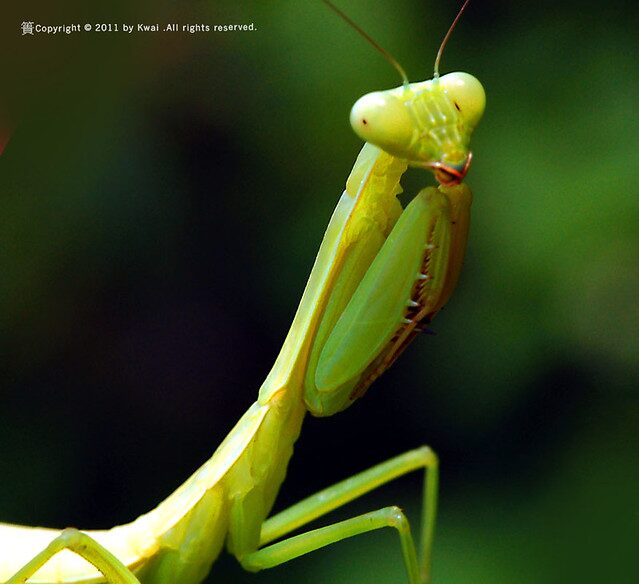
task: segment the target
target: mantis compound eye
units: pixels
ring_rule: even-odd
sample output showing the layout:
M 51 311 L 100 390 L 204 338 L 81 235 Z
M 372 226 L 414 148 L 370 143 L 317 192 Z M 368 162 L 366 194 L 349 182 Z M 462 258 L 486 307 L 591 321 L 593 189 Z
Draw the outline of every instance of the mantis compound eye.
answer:
M 402 100 L 385 91 L 378 91 L 363 96 L 353 106 L 350 116 L 350 122 L 356 134 L 365 141 L 370 142 L 388 152 L 401 156 L 405 156 L 406 149 L 411 142 L 413 135 L 413 123 L 409 112 Z
M 439 80 L 440 84 L 444 87 L 448 95 L 456 108 L 460 113 L 466 125 L 471 128 L 475 128 L 483 116 L 486 101 L 485 92 L 481 83 L 473 76 L 467 73 L 461 72 L 454 72 L 442 76 Z

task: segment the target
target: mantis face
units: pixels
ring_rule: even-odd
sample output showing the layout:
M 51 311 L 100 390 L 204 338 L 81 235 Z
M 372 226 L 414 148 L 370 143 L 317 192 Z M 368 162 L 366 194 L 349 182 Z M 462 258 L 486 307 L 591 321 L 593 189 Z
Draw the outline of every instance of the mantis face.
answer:
M 409 165 L 431 169 L 440 183 L 449 186 L 461 183 L 468 170 L 472 156 L 468 146 L 472 132 L 482 117 L 485 107 L 485 92 L 480 82 L 469 73 L 454 72 L 432 80 L 409 84 L 391 90 L 369 93 L 358 100 L 351 110 L 350 119 L 353 129 L 362 139 L 375 145 L 392 155 L 407 161 Z

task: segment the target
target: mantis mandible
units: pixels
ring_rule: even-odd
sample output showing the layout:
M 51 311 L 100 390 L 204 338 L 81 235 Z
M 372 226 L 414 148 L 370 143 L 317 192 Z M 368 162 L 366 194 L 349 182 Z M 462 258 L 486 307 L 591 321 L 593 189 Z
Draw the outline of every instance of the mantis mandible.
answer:
M 486 94 L 476 78 L 460 72 L 439 76 L 438 67 L 443 47 L 469 0 L 465 2 L 439 48 L 433 79 L 411 84 L 398 63 L 334 5 L 323 0 L 370 41 L 396 66 L 404 81 L 400 87 L 363 96 L 353 106 L 350 120 L 355 131 L 365 142 L 327 228 L 295 318 L 277 360 L 260 389 L 257 401 L 249 408 L 209 460 L 158 507 L 128 524 L 101 531 L 58 530 L 0 524 L 0 582 L 21 583 L 197 584 L 205 578 L 224 544 L 246 570 L 256 571 L 268 568 L 349 537 L 389 526 L 397 530 L 409 583 L 429 583 L 438 481 L 438 460 L 428 446 L 407 452 L 326 489 L 273 516 L 268 517 L 281 484 L 306 412 L 319 417 L 332 415 L 350 406 L 395 359 L 447 301 L 455 287 L 465 251 L 472 194 L 462 182 L 470 163 L 469 137 L 483 114 Z M 399 507 L 387 507 L 294 536 L 289 535 L 315 519 L 404 474 L 420 469 L 425 472 L 419 548 L 415 545 L 407 519 Z M 398 199 L 400 178 L 409 166 L 431 169 L 441 186 L 423 189 L 403 211 Z

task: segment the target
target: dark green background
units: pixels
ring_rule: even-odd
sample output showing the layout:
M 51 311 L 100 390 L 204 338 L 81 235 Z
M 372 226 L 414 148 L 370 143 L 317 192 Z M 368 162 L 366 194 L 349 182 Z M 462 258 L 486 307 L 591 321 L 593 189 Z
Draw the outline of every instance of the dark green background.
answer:
M 13 135 L 0 161 L 0 515 L 6 521 L 55 526 L 104 527 L 128 521 L 156 504 L 201 464 L 253 400 L 285 336 L 325 227 L 361 144 L 348 127 L 349 106 L 363 93 L 399 84 L 396 73 L 365 42 L 319 2 L 211 2 L 13 3 L 0 9 L 0 126 Z M 475 2 L 466 13 L 444 56 L 442 71 L 466 70 L 482 80 L 488 97 L 486 114 L 472 141 L 475 158 L 468 180 L 475 194 L 469 252 L 457 293 L 434 324 L 438 336 L 420 338 L 359 404 L 330 420 L 307 420 L 277 508 L 374 463 L 426 442 L 442 456 L 441 504 L 435 553 L 434 583 L 633 583 L 639 581 L 639 269 L 639 52 L 637 8 L 625 2 Z M 209 582 L 403 583 L 399 546 L 391 530 L 348 541 L 260 575 L 246 574 L 226 555 L 216 565 Z M 436 49 L 459 3 L 362 0 L 341 5 L 401 61 L 414 81 L 430 76 Z M 21 37 L 21 21 L 48 23 L 256 23 L 254 33 L 87 34 Z M 414 475 L 335 514 L 338 519 L 396 502 L 416 517 L 420 481 Z M 408 196 L 433 178 L 413 170 L 404 182 Z

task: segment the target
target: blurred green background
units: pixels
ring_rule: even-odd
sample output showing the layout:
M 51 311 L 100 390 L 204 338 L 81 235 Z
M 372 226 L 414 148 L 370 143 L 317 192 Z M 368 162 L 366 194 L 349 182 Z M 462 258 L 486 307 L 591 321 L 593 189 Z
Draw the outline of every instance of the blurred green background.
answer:
M 203 462 L 252 401 L 287 332 L 324 229 L 361 145 L 347 124 L 350 105 L 363 93 L 399 84 L 396 73 L 367 44 L 318 1 L 18 3 L 0 8 L 0 132 L 12 136 L 0 160 L 0 516 L 3 521 L 55 526 L 104 527 L 129 520 L 153 507 Z M 486 114 L 472 141 L 475 158 L 468 180 L 475 194 L 469 252 L 457 293 L 434 324 L 437 336 L 420 338 L 357 406 L 331 419 L 307 419 L 277 509 L 376 462 L 427 442 L 442 459 L 441 503 L 435 552 L 434 583 L 627 583 L 639 581 L 639 139 L 639 22 L 637 6 L 615 0 L 520 3 L 476 0 L 469 8 L 444 55 L 442 71 L 466 70 L 483 81 L 488 98 Z M 296 582 L 404 582 L 396 534 L 387 530 L 351 540 L 258 575 L 244 573 L 232 557 L 221 557 L 208 581 L 241 583 Z M 399 59 L 414 81 L 430 76 L 437 45 L 456 13 L 459 2 L 359 0 L 341 3 L 351 16 Z M 255 23 L 256 32 L 93 34 L 21 36 L 21 21 L 48 23 Z M 419 476 L 410 476 L 333 515 L 335 519 L 397 503 L 418 519 Z M 413 170 L 403 182 L 408 196 L 433 178 Z

